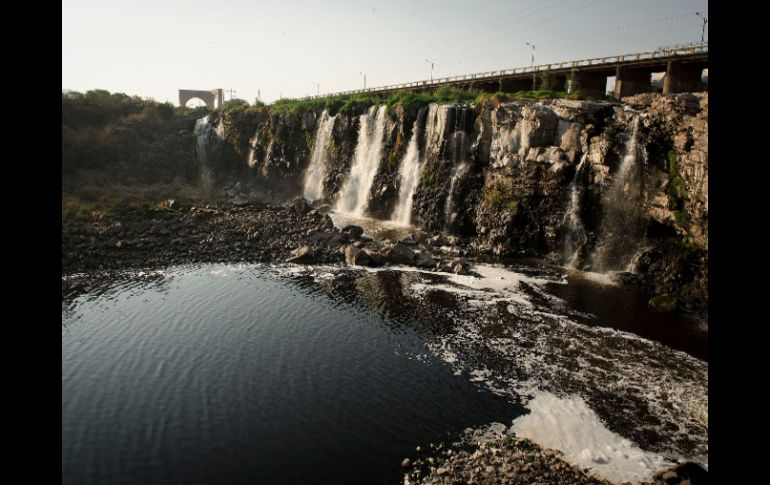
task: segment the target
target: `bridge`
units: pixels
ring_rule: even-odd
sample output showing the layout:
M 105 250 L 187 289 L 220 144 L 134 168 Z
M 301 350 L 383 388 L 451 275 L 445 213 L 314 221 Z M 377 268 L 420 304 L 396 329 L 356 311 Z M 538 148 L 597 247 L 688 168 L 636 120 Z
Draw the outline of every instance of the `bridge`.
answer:
M 323 98 L 327 96 L 363 93 L 385 94 L 401 90 L 407 90 L 420 92 L 433 90 L 442 86 L 479 89 L 484 92 L 511 92 L 531 90 L 538 85 L 557 91 L 579 90 L 586 97 L 601 97 L 605 94 L 608 77 L 615 77 L 614 95 L 618 98 L 651 91 L 651 74 L 664 72 L 663 93 L 668 94 L 705 90 L 701 81 L 703 69 L 708 68 L 708 43 L 691 46 L 660 49 L 652 51 L 589 59 L 454 76 L 308 97 L 303 99 Z
M 197 98 L 201 100 L 205 103 L 209 110 L 213 110 L 222 106 L 223 104 L 223 89 L 215 89 L 210 91 L 200 90 L 189 90 L 179 89 L 179 101 L 180 107 L 184 107 L 189 100 Z

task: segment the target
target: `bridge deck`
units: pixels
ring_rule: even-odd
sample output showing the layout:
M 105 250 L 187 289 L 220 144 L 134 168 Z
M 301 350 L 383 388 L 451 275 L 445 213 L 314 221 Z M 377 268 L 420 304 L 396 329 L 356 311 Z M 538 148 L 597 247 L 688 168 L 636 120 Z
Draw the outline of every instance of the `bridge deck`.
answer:
M 701 63 L 707 66 L 708 58 L 708 43 L 699 45 L 620 55 L 571 61 L 510 69 L 469 74 L 356 90 L 346 91 L 306 97 L 302 99 L 324 98 L 329 96 L 365 93 L 383 93 L 401 90 L 436 88 L 441 86 L 474 84 L 498 82 L 502 80 L 519 80 L 532 79 L 533 75 L 544 72 L 548 72 L 552 75 L 567 75 L 575 71 L 584 72 L 600 73 L 605 72 L 613 76 L 618 67 L 638 69 L 661 67 L 664 72 L 670 60 L 680 63 Z

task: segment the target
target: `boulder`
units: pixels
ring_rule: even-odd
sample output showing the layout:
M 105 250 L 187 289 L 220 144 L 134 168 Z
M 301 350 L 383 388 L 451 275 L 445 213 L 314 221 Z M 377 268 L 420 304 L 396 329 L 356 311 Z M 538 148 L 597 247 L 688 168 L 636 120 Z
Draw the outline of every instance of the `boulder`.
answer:
M 691 462 L 686 462 L 662 471 L 658 473 L 653 477 L 657 483 L 663 483 L 673 485 L 701 485 L 707 483 L 708 479 L 708 472 L 698 464 Z
M 301 264 L 306 264 L 314 262 L 315 258 L 315 253 L 312 248 L 308 245 L 303 245 L 296 249 L 292 252 L 292 256 L 287 259 L 286 262 L 291 262 Z
M 446 237 L 445 237 L 441 234 L 437 234 L 431 237 L 430 237 L 428 241 L 431 246 L 435 246 L 439 247 L 444 246 L 448 244 L 448 241 Z
M 382 254 L 375 250 L 367 248 L 361 250 L 369 257 L 369 261 L 371 266 L 382 266 L 386 261 Z
M 386 261 L 392 264 L 412 264 L 414 257 L 414 250 L 403 244 L 395 244 L 395 245 L 387 249 L 384 254 Z
M 426 251 L 423 251 L 416 253 L 413 263 L 414 264 L 419 267 L 434 267 L 436 263 L 434 259 L 430 253 Z
M 370 261 L 368 254 L 355 246 L 350 245 L 345 248 L 345 260 L 348 265 L 368 265 Z
M 307 214 L 311 209 L 310 205 L 308 204 L 307 200 L 302 197 L 296 197 L 292 202 L 292 208 L 295 213 L 302 215 Z
M 349 238 L 347 234 L 336 233 L 326 241 L 328 245 L 334 247 L 343 245 L 349 243 Z
M 649 305 L 653 308 L 661 312 L 665 313 L 669 313 L 675 311 L 677 307 L 677 300 L 676 296 L 665 294 L 653 296 L 649 301 Z
M 463 275 L 468 274 L 470 266 L 464 259 L 460 258 L 454 258 L 450 263 L 450 267 L 452 272 L 456 274 Z
M 364 231 L 362 227 L 355 225 L 346 225 L 341 231 L 341 232 L 349 235 L 352 239 L 357 239 L 362 236 Z

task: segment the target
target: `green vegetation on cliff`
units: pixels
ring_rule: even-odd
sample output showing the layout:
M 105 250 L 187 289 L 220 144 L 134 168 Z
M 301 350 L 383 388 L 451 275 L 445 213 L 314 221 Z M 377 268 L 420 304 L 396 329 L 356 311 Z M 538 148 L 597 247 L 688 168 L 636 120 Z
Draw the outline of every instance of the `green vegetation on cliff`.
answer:
M 176 108 L 169 103 L 160 103 L 152 99 L 101 90 L 92 90 L 85 93 L 72 92 L 62 93 L 62 190 L 74 193 L 82 192 L 85 202 L 95 202 L 92 192 L 106 192 L 103 187 L 120 185 L 180 183 L 194 179 L 198 174 L 194 154 L 190 157 L 187 140 L 191 137 L 195 119 L 205 114 L 208 110 Z

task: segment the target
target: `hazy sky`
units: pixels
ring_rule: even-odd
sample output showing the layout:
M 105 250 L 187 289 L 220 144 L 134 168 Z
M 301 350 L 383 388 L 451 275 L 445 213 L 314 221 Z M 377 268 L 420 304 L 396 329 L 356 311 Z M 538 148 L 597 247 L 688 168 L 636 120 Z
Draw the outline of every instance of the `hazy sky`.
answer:
M 491 0 L 438 1 L 400 0 L 375 1 L 363 0 L 314 2 L 307 0 L 260 1 L 236 0 L 210 1 L 190 0 L 62 0 L 62 88 L 82 91 L 98 88 L 178 103 L 178 89 L 235 89 L 235 96 L 253 102 L 259 90 L 264 101 L 315 94 L 319 82 L 321 94 L 364 87 L 361 72 L 366 74 L 367 88 L 431 78 L 429 59 L 434 62 L 433 78 L 531 65 L 532 50 L 526 43 L 535 43 L 535 64 L 652 50 L 664 46 L 700 42 L 703 23 L 696 10 L 708 17 L 707 0 Z

